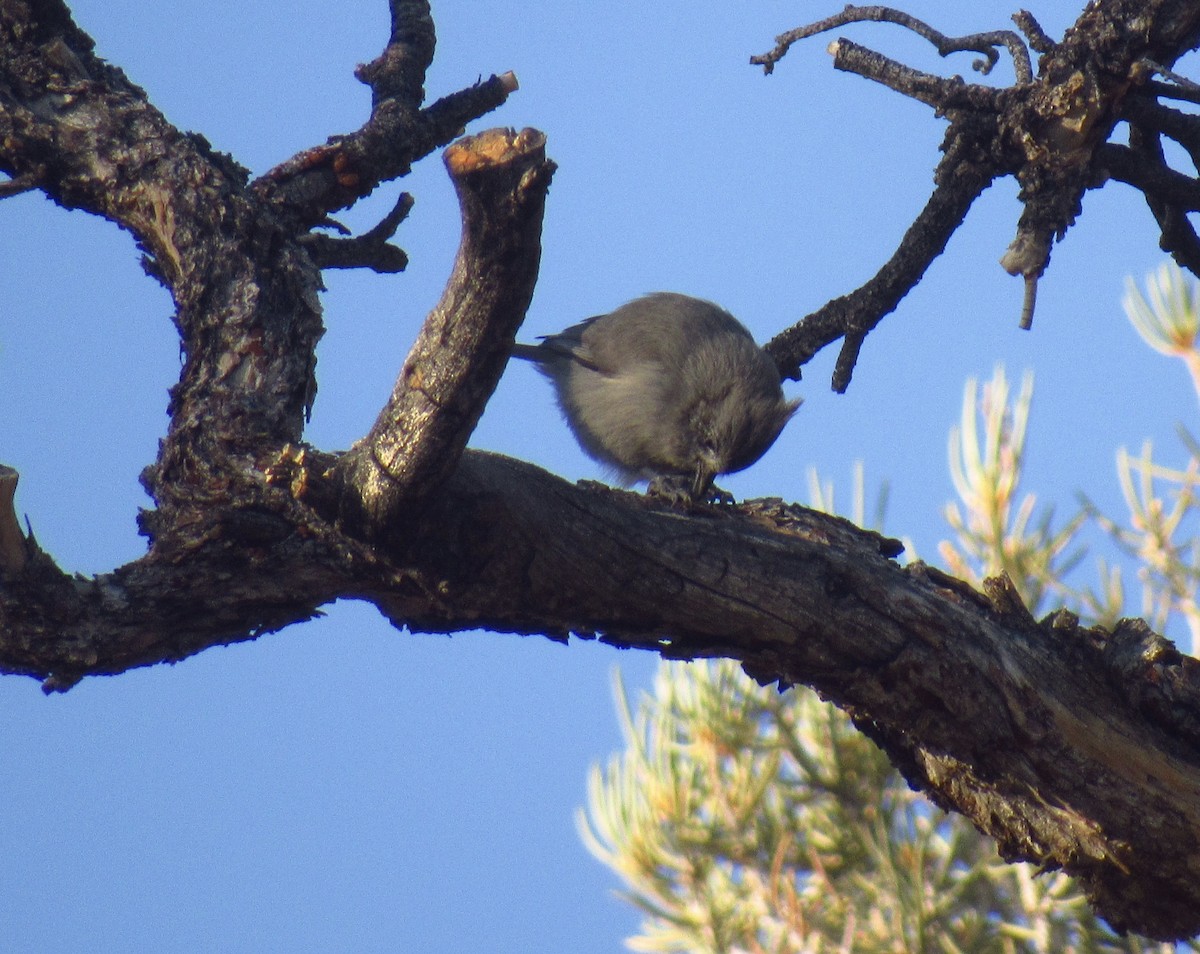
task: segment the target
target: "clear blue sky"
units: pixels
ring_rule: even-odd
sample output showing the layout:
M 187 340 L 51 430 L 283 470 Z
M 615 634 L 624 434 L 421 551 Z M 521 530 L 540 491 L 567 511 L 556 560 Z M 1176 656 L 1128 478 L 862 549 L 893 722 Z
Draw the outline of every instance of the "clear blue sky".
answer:
M 45 698 L 32 680 L 0 679 L 0 938 L 11 951 L 614 952 L 635 928 L 637 913 L 612 897 L 616 878 L 585 853 L 573 829 L 588 766 L 620 745 L 609 682 L 616 665 L 634 687 L 647 685 L 655 660 L 587 644 L 475 633 L 446 638 L 395 632 L 367 605 L 335 605 L 325 620 L 177 664 L 84 683 L 65 696 Z M 622 0 L 587 6 L 535 0 L 526 4 L 434 3 L 440 48 L 426 87 L 435 98 L 497 71 L 515 70 L 522 89 L 479 125 L 538 126 L 558 167 L 547 209 L 543 266 L 524 337 L 548 332 L 652 290 L 678 290 L 720 301 L 763 339 L 871 276 L 928 197 L 944 126 L 926 108 L 831 67 L 824 37 L 798 45 L 770 78 L 746 64 L 780 32 L 843 5 Z M 760 465 L 723 483 L 736 495 L 806 500 L 809 467 L 838 482 L 845 502 L 853 461 L 866 461 L 869 486 L 891 481 L 888 529 L 934 559 L 950 487 L 945 446 L 967 376 L 987 377 L 996 362 L 1038 374 L 1026 486 L 1070 512 L 1077 489 L 1118 511 L 1112 451 L 1151 436 L 1175 462 L 1173 423 L 1193 421 L 1196 403 L 1182 369 L 1144 348 L 1119 311 L 1122 282 L 1160 262 L 1154 223 L 1139 198 L 1119 184 L 1087 196 L 1081 223 L 1055 251 L 1031 334 L 1016 329 L 1022 288 L 997 266 L 1020 214 L 1011 180 L 989 189 L 925 280 L 868 341 L 848 395 L 828 391 L 834 353 L 822 354 L 787 391 L 806 397 L 802 411 Z M 110 225 L 29 195 L 0 203 L 0 461 L 20 470 L 19 510 L 66 570 L 103 572 L 144 552 L 133 518 L 146 500 L 135 480 L 165 429 L 166 392 L 179 370 L 168 295 L 141 272 L 131 238 Z M 370 99 L 351 69 L 379 52 L 387 31 L 385 2 L 79 0 L 77 21 L 178 126 L 199 132 L 257 172 L 364 120 Z M 413 259 L 407 274 L 329 273 L 311 442 L 344 449 L 370 424 L 426 311 L 438 299 L 458 240 L 458 213 L 438 157 L 343 218 L 365 229 L 406 189 L 418 199 L 398 238 Z M 576 479 L 601 477 L 559 422 L 546 382 L 522 365 L 507 373 L 472 442 Z M 914 0 L 905 7 L 949 33 L 1004 28 L 1015 4 Z M 944 62 L 893 27 L 842 32 L 927 69 L 971 74 L 969 54 Z M 1057 36 L 1083 2 L 1033 0 L 1027 6 Z

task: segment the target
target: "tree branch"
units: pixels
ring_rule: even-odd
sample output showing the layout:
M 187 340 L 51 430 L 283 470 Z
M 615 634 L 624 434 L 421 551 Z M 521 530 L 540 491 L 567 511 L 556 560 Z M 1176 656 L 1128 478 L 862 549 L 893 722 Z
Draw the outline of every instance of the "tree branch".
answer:
M 1200 118 L 1160 104 L 1145 96 L 1131 95 L 1123 101 L 1121 116 L 1124 120 L 1143 129 L 1167 136 L 1180 144 L 1188 153 L 1194 166 L 1200 170 Z
M 244 187 L 244 171 L 228 158 L 214 153 L 202 137 L 182 134 L 146 101 L 145 92 L 92 53 L 92 41 L 75 26 L 62 3 L 6 6 L 0 25 L 0 168 L 16 177 L 35 176 L 41 189 L 62 206 L 90 211 L 128 228 L 148 254 L 144 266 L 172 290 L 185 361 L 181 380 L 172 391 L 170 431 L 157 467 L 146 475 L 149 488 L 164 505 L 178 488 L 186 499 L 195 489 L 175 482 L 190 466 L 179 452 L 180 441 L 201 441 L 216 470 L 231 447 L 247 448 L 265 437 L 281 441 L 299 439 L 306 409 L 315 390 L 313 349 L 322 331 L 316 295 L 320 276 L 283 227 Z
M 1182 76 L 1165 66 L 1146 58 L 1142 64 L 1167 81 L 1166 83 L 1150 80 L 1144 84 L 1145 90 L 1153 95 L 1182 101 L 1195 102 L 1200 102 L 1200 85 L 1194 81 Z
M 1185 102 L 1200 103 L 1200 90 L 1189 86 L 1183 86 L 1151 80 L 1147 80 L 1142 87 L 1144 92 L 1155 97 L 1174 99 Z
M 1131 185 L 1159 204 L 1171 205 L 1182 212 L 1200 211 L 1200 182 L 1153 161 L 1129 148 L 1114 144 L 1104 144 L 1095 152 L 1095 168 L 1100 174 Z
M 934 107 L 940 113 L 965 109 L 998 112 L 998 102 L 995 90 L 985 86 L 964 83 L 959 77 L 942 78 L 913 69 L 874 51 L 844 39 L 837 39 L 826 50 L 833 56 L 835 69 L 856 74 L 880 83 L 897 92 Z
M 300 241 L 308 251 L 319 268 L 368 268 L 379 273 L 393 273 L 402 271 L 407 267 L 408 259 L 403 250 L 388 243 L 401 222 L 406 218 L 413 205 L 413 197 L 407 193 L 401 193 L 395 206 L 376 226 L 356 237 L 337 239 L 318 233 L 310 233 L 301 237 Z
M 381 58 L 360 72 L 373 91 L 372 118 L 356 133 L 294 158 L 248 188 L 242 167 L 169 124 L 120 71 L 100 61 L 59 0 L 0 2 L 0 171 L 129 228 L 147 253 L 147 267 L 172 290 L 185 360 L 161 454 L 143 478 L 159 505 L 141 521 L 153 545 L 144 558 L 90 580 L 67 575 L 26 539 L 14 541 L 12 504 L 0 505 L 0 671 L 36 676 L 51 691 L 83 678 L 171 660 L 308 619 L 334 598 L 370 599 L 395 625 L 428 632 L 488 628 L 564 639 L 572 632 L 675 657 L 731 656 L 762 681 L 806 682 L 851 711 L 915 783 L 995 836 L 1006 855 L 1073 872 L 1112 924 L 1166 939 L 1200 931 L 1200 672 L 1140 624 L 1125 622 L 1112 633 L 1082 628 L 1066 613 L 1036 623 L 1001 580 L 984 595 L 929 568 L 894 564 L 895 544 L 836 519 L 768 501 L 683 515 L 643 496 L 575 487 L 523 463 L 462 449 L 503 366 L 537 274 L 542 207 L 551 170 L 539 133 L 494 132 L 451 148 L 446 159 L 463 207 L 464 236 L 454 274 L 407 360 L 391 397 L 366 439 L 340 458 L 298 443 L 315 388 L 320 242 L 305 247 L 299 236 L 435 147 L 516 88 L 511 77 L 495 78 L 420 109 L 435 38 L 426 2 L 393 0 L 393 33 Z M 921 277 L 984 188 L 998 175 L 1018 175 L 1025 205 L 1011 262 L 1028 283 L 1039 275 L 1100 169 L 1125 163 L 1156 202 L 1186 194 L 1179 180 L 1153 176 L 1159 134 L 1135 129 L 1132 157 L 1103 148 L 1144 58 L 1170 66 L 1197 37 L 1200 9 L 1186 0 L 1095 0 L 1061 43 L 1046 46 L 1037 81 L 998 91 L 907 77 L 951 121 L 931 198 L 897 251 L 872 281 L 778 336 L 769 348 L 791 374 L 822 345 L 845 338 L 833 383 L 844 389 L 866 335 Z M 841 60 L 901 83 L 903 74 L 840 43 Z
M 517 87 L 516 77 L 510 71 L 446 96 L 424 109 L 424 78 L 437 44 L 428 0 L 390 0 L 392 27 L 389 42 L 378 58 L 356 70 L 356 76 L 372 90 L 372 113 L 366 124 L 354 133 L 332 138 L 328 144 L 304 150 L 255 181 L 254 188 L 300 229 L 310 229 L 330 213 L 353 204 L 383 182 L 408 173 L 412 164 L 461 135 L 467 124 L 501 105 Z
M 1130 95 L 1123 104 L 1122 117 L 1130 124 L 1129 148 L 1107 143 L 1096 157 L 1099 172 L 1132 185 L 1144 193 L 1147 203 L 1161 230 L 1160 247 L 1171 253 L 1179 265 L 1200 275 L 1200 239 L 1186 213 L 1195 209 L 1200 193 L 1200 182 L 1193 176 L 1186 176 L 1168 167 L 1161 140 L 1164 135 L 1176 141 L 1187 150 L 1194 166 L 1200 169 L 1200 119 L 1154 102 L 1143 95 Z
M 1114 633 L 1079 628 L 1069 613 L 1035 623 L 1002 582 L 987 596 L 920 564 L 904 569 L 889 559 L 895 544 L 835 518 L 770 501 L 709 511 L 689 519 L 647 497 L 576 487 L 524 463 L 470 451 L 404 539 L 356 549 L 313 509 L 291 528 L 226 508 L 216 524 L 222 532 L 198 547 L 184 578 L 170 562 L 145 560 L 85 586 L 67 582 L 39 616 L 29 596 L 42 579 L 35 568 L 21 587 L 21 617 L 12 614 L 13 590 L 3 590 L 0 666 L 66 683 L 86 672 L 111 672 L 257 634 L 339 595 L 370 599 L 395 623 L 416 631 L 446 632 L 478 627 L 564 638 L 571 632 L 676 658 L 732 656 L 761 681 L 805 682 L 846 708 L 881 742 L 914 783 L 997 838 L 1005 856 L 1065 869 L 1081 879 L 1101 913 L 1115 925 L 1161 938 L 1200 931 L 1200 890 L 1191 867 L 1200 847 L 1200 666 L 1142 627 L 1126 623 Z M 306 506 L 332 508 L 330 460 L 307 452 L 281 458 L 269 472 L 278 512 L 300 517 Z
M 0 199 L 15 196 L 38 188 L 39 175 L 28 173 L 0 183 Z
M 438 306 L 429 315 L 400 372 L 392 395 L 370 431 L 339 464 L 338 471 L 346 481 L 352 510 L 342 515 L 370 535 L 397 531 L 400 509 L 414 510 L 452 471 L 506 364 L 512 343 L 532 296 L 540 257 L 541 223 L 553 165 L 545 159 L 545 137 L 529 128 L 519 134 L 509 130 L 492 130 L 457 143 L 446 151 L 446 164 L 457 191 L 463 215 L 462 239 L 452 274 Z
M 895 253 L 876 275 L 854 292 L 833 300 L 771 340 L 765 347 L 785 377 L 799 378 L 799 368 L 826 345 L 839 338 L 845 338 L 833 376 L 833 389 L 842 394 L 848 386 L 861 348 L 867 335 L 903 298 L 917 284 L 935 258 L 942 253 L 974 201 L 992 181 L 989 169 L 971 164 L 963 154 L 962 144 L 970 139 L 952 128 L 947 137 L 947 152 L 938 168 L 936 188 L 920 214 L 904 235 Z
M 832 380 L 834 391 L 845 391 L 866 336 L 921 277 L 930 260 L 939 253 L 980 190 L 998 176 L 1016 176 L 1023 206 L 1015 235 L 1000 264 L 1025 283 L 1020 326 L 1031 326 L 1038 281 L 1048 266 L 1053 243 L 1064 236 L 1079 213 L 1084 193 L 1096 185 L 1096 153 L 1110 137 L 1132 83 L 1143 82 L 1149 60 L 1160 73 L 1195 44 L 1200 26 L 1200 10 L 1185 0 L 1096 0 L 1058 44 L 1049 40 L 1031 15 L 1023 12 L 1013 18 L 1042 55 L 1036 81 L 1015 50 L 1026 53 L 1018 35 L 1004 31 L 953 40 L 903 13 L 884 7 L 848 7 L 842 13 L 779 36 L 774 51 L 751 59 L 769 73 L 795 41 L 849 23 L 879 20 L 898 23 L 931 40 L 940 52 L 968 48 L 988 53 L 988 61 L 975 64 L 985 74 L 997 58 L 997 45 L 1008 45 L 1017 65 L 1018 83 L 1003 90 L 929 76 L 841 38 L 830 45 L 836 67 L 863 75 L 929 105 L 952 120 L 947 140 L 971 170 L 960 187 L 944 160 L 939 165 L 940 187 L 906 235 L 900 249 L 872 280 L 857 291 L 833 302 L 776 337 L 771 346 L 784 375 L 796 377 L 800 366 L 831 341 L 845 338 Z M 1161 217 L 1178 247 L 1184 247 L 1189 226 L 1180 209 Z M 1166 176 L 1155 181 L 1162 187 L 1182 191 L 1186 184 Z M 911 240 L 922 244 L 913 255 L 906 250 Z M 1176 253 L 1185 262 L 1193 257 Z
M 1165 186 L 1159 191 L 1144 192 L 1146 202 L 1160 228 L 1160 245 L 1164 251 L 1170 253 L 1178 264 L 1196 274 L 1200 274 L 1200 237 L 1184 211 L 1168 198 L 1171 190 Z M 1139 124 L 1130 124 L 1129 140 L 1133 161 L 1127 162 L 1131 168 L 1117 171 L 1130 176 L 1144 176 L 1146 181 L 1158 185 L 1167 169 L 1160 134 Z M 1129 158 L 1123 154 L 1110 154 L 1106 158 L 1117 158 L 1118 163 Z
M 946 36 L 922 21 L 904 12 L 883 6 L 859 6 L 848 5 L 843 11 L 813 24 L 777 36 L 775 48 L 771 52 L 750 58 L 752 65 L 762 65 L 766 74 L 773 72 L 774 66 L 787 52 L 796 41 L 852 23 L 867 22 L 888 22 L 902 26 L 929 41 L 943 58 L 956 52 L 968 51 L 982 53 L 986 59 L 973 62 L 973 68 L 986 76 L 999 60 L 998 46 L 1005 46 L 1012 57 L 1018 83 L 1032 82 L 1033 74 L 1028 52 L 1019 36 L 1008 30 L 994 31 L 955 38 Z
M 391 31 L 389 41 L 385 49 L 377 59 L 358 68 L 355 76 L 371 88 L 374 106 L 393 99 L 414 108 L 419 107 L 425 95 L 423 86 L 426 72 L 433 60 L 436 44 L 435 26 L 427 0 L 389 0 Z
M 1039 23 L 1028 10 L 1020 10 L 1012 16 L 1012 20 L 1021 32 L 1025 35 L 1029 48 L 1036 52 L 1043 54 L 1053 53 L 1057 45 L 1045 32 Z
M 15 494 L 19 478 L 18 472 L 10 467 L 0 464 L 0 579 L 6 576 L 15 576 L 23 570 L 27 561 L 27 541 L 20 528 L 14 505 Z

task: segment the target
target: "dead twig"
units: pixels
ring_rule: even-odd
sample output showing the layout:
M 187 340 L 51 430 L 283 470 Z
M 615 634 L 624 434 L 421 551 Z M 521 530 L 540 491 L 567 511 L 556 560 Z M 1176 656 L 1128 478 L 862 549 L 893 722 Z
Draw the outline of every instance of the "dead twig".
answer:
M 351 238 L 336 238 L 312 232 L 300 239 L 320 268 L 368 268 L 379 273 L 392 273 L 404 271 L 409 259 L 404 251 L 388 242 L 413 206 L 413 197 L 408 193 L 401 193 L 396 205 L 377 225 L 361 235 Z M 336 223 L 328 223 L 344 233 L 346 228 Z
M 775 65 L 788 51 L 792 45 L 800 40 L 852 23 L 871 22 L 885 22 L 897 24 L 917 34 L 931 43 L 943 58 L 955 52 L 977 52 L 985 58 L 973 62 L 973 69 L 987 76 L 999 60 L 999 47 L 1004 46 L 1012 57 L 1018 83 L 1030 83 L 1033 78 L 1032 66 L 1027 48 L 1019 35 L 1009 30 L 992 31 L 959 37 L 949 37 L 920 20 L 902 11 L 883 6 L 849 6 L 839 13 L 780 35 L 776 39 L 776 46 L 771 51 L 751 58 L 751 64 L 762 66 L 766 74 L 772 73 Z

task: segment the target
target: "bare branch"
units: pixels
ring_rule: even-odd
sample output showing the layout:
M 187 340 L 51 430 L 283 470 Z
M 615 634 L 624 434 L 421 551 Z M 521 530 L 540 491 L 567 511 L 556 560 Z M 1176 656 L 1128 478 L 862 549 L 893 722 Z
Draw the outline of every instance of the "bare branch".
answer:
M 528 128 L 521 133 L 497 129 L 463 140 L 447 150 L 445 159 L 462 205 L 463 231 L 458 256 L 442 299 L 427 319 L 399 375 L 393 393 L 368 435 L 343 460 L 338 470 L 347 479 L 352 525 L 397 532 L 399 508 L 412 509 L 450 474 L 504 368 L 515 335 L 531 299 L 539 262 L 542 213 L 553 166 L 544 156 L 545 136 Z
M 1141 62 L 1155 73 L 1167 80 L 1168 84 L 1154 84 L 1158 87 L 1165 87 L 1166 91 L 1160 95 L 1166 95 L 1171 98 L 1194 102 L 1200 102 L 1200 84 L 1176 73 L 1167 67 L 1146 58 Z
M 0 199 L 15 196 L 38 188 L 42 173 L 41 169 L 36 173 L 27 173 L 13 178 L 7 181 L 0 182 Z
M 426 72 L 433 60 L 436 44 L 435 27 L 427 0 L 389 0 L 391 19 L 391 34 L 388 44 L 377 59 L 358 68 L 356 77 L 371 88 L 375 107 L 389 100 L 395 100 L 415 110 L 419 108 L 425 97 L 423 86 Z
M 1160 194 L 1145 193 L 1146 202 L 1161 229 L 1160 246 L 1174 257 L 1178 265 L 1200 276 L 1200 237 L 1184 211 Z M 1124 174 L 1129 178 L 1142 177 L 1158 181 L 1160 177 L 1152 175 L 1151 170 L 1162 172 L 1168 171 L 1159 133 L 1139 124 L 1130 124 L 1129 150 L 1137 161 L 1128 161 Z M 1126 157 L 1123 152 L 1106 151 L 1105 156 L 1119 165 Z M 1114 177 L 1119 177 L 1117 171 L 1113 170 Z
M 960 222 L 975 193 L 996 177 L 1013 174 L 1020 182 L 1023 207 L 1016 233 L 1000 264 L 1025 282 L 1021 326 L 1030 327 L 1038 280 L 1048 266 L 1053 243 L 1064 236 L 1080 212 L 1083 194 L 1097 184 L 1094 152 L 1108 140 L 1131 88 L 1144 81 L 1146 62 L 1171 63 L 1200 35 L 1200 8 L 1181 0 L 1155 0 L 1149 5 L 1128 0 L 1097 0 L 1057 44 L 1050 40 L 1032 16 L 1023 10 L 1013 18 L 1043 57 L 1036 83 L 1029 66 L 1017 65 L 1018 83 L 1007 89 L 994 89 L 924 74 L 841 38 L 830 45 L 837 68 L 855 72 L 930 105 L 953 121 L 948 139 L 971 170 L 957 196 L 952 167 L 939 182 L 940 209 L 926 206 L 934 221 L 916 222 L 904 241 L 927 234 L 938 237 L 933 245 L 910 255 L 903 246 L 874 279 L 853 294 L 835 300 L 771 342 L 783 374 L 792 376 L 818 349 L 840 337 L 845 338 L 834 373 L 833 389 L 844 391 L 867 333 L 895 306 L 950 237 L 938 232 L 946 221 Z M 1005 31 L 948 41 L 930 27 L 888 7 L 850 7 L 837 15 L 780 36 L 775 50 L 753 60 L 769 72 L 795 41 L 849 23 L 879 20 L 898 23 L 931 40 L 941 51 L 962 48 L 990 49 L 992 63 L 1001 44 L 1028 57 L 1018 37 Z M 1164 233 L 1180 261 L 1196 260 L 1188 249 L 1193 231 L 1186 218 L 1191 200 L 1161 210 Z M 1153 180 L 1154 187 L 1182 197 L 1192 186 L 1166 173 Z M 1100 43 L 1096 36 L 1127 20 L 1138 24 L 1120 32 L 1121 43 Z
M 375 227 L 357 237 L 337 239 L 317 233 L 306 234 L 300 240 L 320 268 L 367 268 L 380 273 L 392 273 L 403 271 L 409 260 L 402 249 L 388 243 L 401 222 L 406 218 L 413 205 L 413 197 L 407 193 L 401 193 L 396 205 Z M 330 222 L 344 233 L 346 227 Z
M 1013 21 L 1025 36 L 1030 48 L 1038 53 L 1049 54 L 1054 52 L 1057 45 L 1045 32 L 1039 23 L 1029 11 L 1022 9 L 1012 16 Z
M 761 681 L 806 682 L 851 711 L 915 783 L 995 836 L 1005 856 L 1064 868 L 1084 881 L 1101 911 L 1113 924 L 1164 938 L 1200 931 L 1200 892 L 1192 868 L 1200 846 L 1200 666 L 1145 630 L 1127 625 L 1114 634 L 1080 628 L 1062 615 L 1037 624 L 999 587 L 990 598 L 919 564 L 905 570 L 886 557 L 895 546 L 844 521 L 769 501 L 688 518 L 642 495 L 578 488 L 522 462 L 469 451 L 407 536 L 375 547 L 360 547 L 302 503 L 337 506 L 328 457 L 292 452 L 272 467 L 267 501 L 296 524 L 271 521 L 268 514 L 222 507 L 206 538 L 178 554 L 161 554 L 88 584 L 50 577 L 41 563 L 24 575 L 20 590 L 0 587 L 0 668 L 52 677 L 51 687 L 63 687 L 84 673 L 113 672 L 276 628 L 340 594 L 372 599 L 394 623 L 419 631 L 443 632 L 480 627 L 565 638 L 570 631 L 679 658 L 721 655 L 739 659 Z M 271 557 L 246 559 L 247 541 Z
M 65 7 L 50 3 L 28 6 L 29 28 L 0 31 L 0 136 L 6 169 L 17 176 L 39 176 L 39 185 L 61 206 L 87 210 L 129 228 L 148 255 L 145 266 L 172 289 L 185 360 L 182 378 L 172 392 L 172 425 L 160 464 L 170 472 L 180 434 L 213 442 L 208 459 L 220 459 L 222 444 L 248 446 L 268 435 L 282 442 L 299 438 L 313 389 L 313 348 L 322 331 L 316 294 L 320 276 L 277 219 L 262 214 L 261 204 L 246 193 L 237 163 L 214 152 L 201 137 L 181 133 L 147 102 L 144 90 L 92 53 L 92 41 L 73 24 Z M 83 144 L 76 132 L 84 127 L 90 132 Z M 272 257 L 262 261 L 262 248 L 272 249 Z
M 1146 131 L 1165 135 L 1177 142 L 1188 152 L 1194 167 L 1200 170 L 1200 116 L 1186 113 L 1160 104 L 1144 96 L 1130 95 L 1122 102 L 1121 118 Z
M 800 367 L 821 349 L 838 338 L 845 338 L 834 374 L 832 388 L 841 394 L 848 387 L 859 352 L 866 336 L 918 282 L 934 259 L 943 251 L 974 201 L 991 182 L 991 175 L 987 170 L 973 166 L 953 144 L 955 137 L 951 135 L 947 154 L 939 165 L 938 183 L 927 204 L 906 232 L 894 254 L 875 276 L 854 292 L 833 300 L 794 326 L 777 335 L 766 347 L 786 377 L 797 378 Z
M 830 44 L 827 51 L 834 56 L 834 68 L 872 79 L 902 94 L 935 107 L 940 114 L 954 109 L 997 110 L 996 91 L 989 87 L 964 83 L 959 77 L 941 78 L 908 67 L 874 51 L 844 39 L 839 39 Z
M 255 183 L 255 188 L 306 229 L 318 223 L 329 213 L 347 207 L 373 191 L 380 183 L 407 174 L 413 163 L 462 135 L 465 125 L 501 105 L 518 86 L 514 75 L 509 71 L 442 98 L 426 109 L 421 108 L 425 98 L 424 80 L 437 43 L 428 0 L 389 0 L 392 22 L 390 40 L 380 56 L 356 70 L 356 76 L 372 89 L 372 117 L 355 133 L 333 137 L 328 144 L 304 150 L 273 169 Z M 394 270 L 395 256 L 388 259 L 389 270 Z
M 1097 172 L 1132 186 L 1158 202 L 1176 207 L 1180 212 L 1191 212 L 1200 211 L 1200 182 L 1158 163 L 1128 147 L 1106 142 L 1095 151 L 1095 167 Z
M 509 73 L 501 77 L 496 76 L 444 97 L 422 111 L 386 101 L 377 105 L 367 123 L 354 133 L 333 138 L 329 144 L 305 150 L 273 169 L 253 184 L 254 189 L 305 230 L 332 212 L 347 207 L 373 191 L 381 183 L 409 173 L 412 164 L 461 135 L 468 123 L 501 105 L 516 86 Z
M 393 31 L 382 55 L 357 70 L 355 75 L 372 89 L 372 115 L 366 124 L 354 133 L 334 137 L 325 145 L 303 150 L 255 181 L 254 188 L 304 231 L 317 224 L 330 213 L 349 206 L 384 182 L 407 174 L 413 163 L 462 135 L 467 124 L 499 106 L 519 87 L 513 73 L 506 72 L 444 97 L 423 110 L 425 74 L 437 45 L 428 0 L 390 0 Z M 398 260 L 394 252 L 384 257 L 385 270 L 395 270 Z
M 1200 103 L 1200 93 L 1194 92 L 1189 88 L 1147 79 L 1142 85 L 1142 90 L 1148 94 L 1156 97 L 1167 98 L 1194 103 Z
M 1011 31 L 1003 30 L 976 34 L 955 38 L 946 36 L 915 17 L 890 7 L 848 5 L 842 12 L 811 24 L 777 36 L 775 48 L 769 52 L 751 58 L 751 64 L 763 66 L 765 74 L 773 72 L 774 64 L 784 56 L 795 42 L 851 23 L 872 22 L 888 22 L 902 26 L 929 41 L 942 57 L 965 51 L 981 53 L 986 59 L 974 61 L 973 68 L 987 76 L 1000 57 L 997 47 L 1004 46 L 1012 56 L 1018 84 L 1032 82 L 1033 74 L 1028 52 L 1019 36 Z

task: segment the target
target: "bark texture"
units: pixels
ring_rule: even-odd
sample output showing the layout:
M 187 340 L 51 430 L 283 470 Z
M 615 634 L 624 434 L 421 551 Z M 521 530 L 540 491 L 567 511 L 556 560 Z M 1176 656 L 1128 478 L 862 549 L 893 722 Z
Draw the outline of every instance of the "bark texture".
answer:
M 388 241 L 408 207 L 404 199 L 376 229 L 352 239 L 313 233 L 329 214 L 400 174 L 516 90 L 515 77 L 495 77 L 425 106 L 423 80 L 436 44 L 427 3 L 392 0 L 392 32 L 383 54 L 358 72 L 374 95 L 365 126 L 302 152 L 254 182 L 234 160 L 171 126 L 119 69 L 100 61 L 60 0 L 0 0 L 0 169 L 9 175 L 0 197 L 28 188 L 117 222 L 137 236 L 149 272 L 171 289 L 185 360 L 160 454 L 142 476 L 157 505 L 140 519 L 150 547 L 142 559 L 90 579 L 67 575 L 19 529 L 10 496 L 16 475 L 0 469 L 0 672 L 38 677 L 48 690 L 65 690 L 82 678 L 172 660 L 296 623 L 338 597 L 369 599 L 398 627 L 432 632 L 484 628 L 564 639 L 571 633 L 676 657 L 730 656 L 763 682 L 808 683 L 851 712 L 918 787 L 994 836 L 1006 857 L 1069 870 L 1083 881 L 1099 911 L 1116 926 L 1163 939 L 1200 932 L 1200 676 L 1196 664 L 1134 620 L 1111 633 L 1083 628 L 1066 612 L 1035 622 L 1003 579 L 984 594 L 923 565 L 899 567 L 897 543 L 777 500 L 686 510 L 593 485 L 573 486 L 524 463 L 463 449 L 501 371 L 535 285 L 550 164 L 540 132 L 494 130 L 456 142 L 445 155 L 463 210 L 463 242 L 443 299 L 429 316 L 370 432 L 343 454 L 302 444 L 305 413 L 315 396 L 314 349 L 322 331 L 317 292 L 322 267 L 402 268 L 405 255 Z M 964 38 L 994 63 L 1000 45 L 1017 61 L 1018 84 L 1003 90 L 918 74 L 840 39 L 834 62 L 930 103 L 951 122 L 931 201 L 875 279 L 778 336 L 773 353 L 789 374 L 830 341 L 845 339 L 834 385 L 845 386 L 867 334 L 914 284 L 994 177 L 1017 175 L 1024 207 L 1008 264 L 1032 283 L 1079 212 L 1082 195 L 1110 175 L 1142 189 L 1177 258 L 1195 268 L 1199 243 L 1184 213 L 1198 206 L 1196 179 L 1165 167 L 1160 137 L 1200 143 L 1196 123 L 1159 102 L 1187 90 L 1155 79 L 1197 42 L 1200 6 L 1180 0 L 1097 0 L 1058 44 L 1026 17 L 1019 24 L 1040 58 L 1035 75 L 1016 33 Z M 1121 117 L 1135 130 L 1128 147 L 1106 141 Z M 964 48 L 964 39 L 929 37 L 941 49 Z M 852 7 L 832 26 L 868 18 Z

